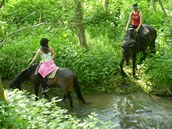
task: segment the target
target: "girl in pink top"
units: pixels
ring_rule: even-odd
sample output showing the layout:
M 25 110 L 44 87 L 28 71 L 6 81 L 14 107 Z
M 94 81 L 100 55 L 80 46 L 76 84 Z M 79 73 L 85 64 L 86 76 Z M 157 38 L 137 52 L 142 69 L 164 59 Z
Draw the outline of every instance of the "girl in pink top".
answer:
M 42 57 L 42 61 L 40 63 L 40 67 L 39 67 L 37 75 L 36 74 L 37 79 L 41 85 L 43 89 L 43 91 L 44 93 L 48 91 L 49 89 L 44 79 L 47 75 L 57 68 L 57 67 L 54 62 L 53 60 L 55 59 L 56 55 L 56 54 L 52 47 L 48 46 L 48 41 L 50 41 L 46 38 L 42 38 L 40 41 L 41 48 L 38 49 L 35 55 L 29 65 L 30 65 L 37 60 L 37 59 L 40 55 Z

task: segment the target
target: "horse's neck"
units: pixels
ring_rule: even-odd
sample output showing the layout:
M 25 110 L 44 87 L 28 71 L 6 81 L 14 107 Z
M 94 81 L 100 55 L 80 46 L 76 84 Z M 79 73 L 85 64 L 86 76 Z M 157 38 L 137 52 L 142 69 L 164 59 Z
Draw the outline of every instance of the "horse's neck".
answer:
M 133 34 L 128 34 L 126 37 L 129 39 L 134 39 L 135 38 Z
M 12 83 L 18 86 L 20 86 L 25 80 L 26 82 L 25 74 L 24 76 L 25 72 L 24 74 L 25 71 L 23 71 L 17 75 L 14 79 Z
M 131 38 L 129 39 L 134 38 L 133 34 L 129 34 L 128 37 Z

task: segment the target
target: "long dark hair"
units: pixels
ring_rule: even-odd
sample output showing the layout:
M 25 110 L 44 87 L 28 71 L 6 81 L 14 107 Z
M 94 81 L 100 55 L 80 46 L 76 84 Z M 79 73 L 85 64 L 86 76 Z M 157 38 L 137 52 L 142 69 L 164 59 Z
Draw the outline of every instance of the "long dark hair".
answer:
M 45 54 L 46 52 L 46 54 L 50 52 L 49 46 L 48 45 L 48 41 L 50 41 L 46 38 L 42 38 L 40 41 L 40 45 L 42 46 L 41 49 Z

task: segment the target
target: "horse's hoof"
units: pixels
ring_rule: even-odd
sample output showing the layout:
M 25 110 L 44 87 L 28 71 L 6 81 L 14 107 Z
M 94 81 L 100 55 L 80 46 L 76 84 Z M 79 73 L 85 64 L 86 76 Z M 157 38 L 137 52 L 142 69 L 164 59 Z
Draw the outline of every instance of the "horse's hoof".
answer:
M 44 93 L 43 92 L 43 97 L 46 98 L 48 98 L 48 95 Z
M 120 74 L 124 77 L 126 77 L 126 73 L 124 72 Z
M 135 75 L 135 76 L 132 77 L 135 79 L 140 80 L 140 78 L 139 77 Z

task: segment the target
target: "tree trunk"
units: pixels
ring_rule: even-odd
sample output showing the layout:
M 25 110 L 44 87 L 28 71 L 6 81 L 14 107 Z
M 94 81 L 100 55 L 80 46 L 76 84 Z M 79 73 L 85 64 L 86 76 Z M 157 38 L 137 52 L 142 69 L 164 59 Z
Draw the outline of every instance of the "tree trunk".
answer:
M 152 8 L 155 13 L 156 11 L 156 4 L 155 0 L 152 0 Z
M 5 98 L 4 92 L 1 79 L 1 75 L 0 78 L 0 101 L 6 101 Z
M 162 10 L 163 10 L 164 14 L 166 17 L 168 24 L 171 37 L 172 37 L 172 29 L 170 25 L 171 22 L 170 21 L 167 17 L 168 17 L 167 12 L 166 14 L 165 8 L 164 8 L 162 3 L 161 0 L 158 0 Z
M 67 8 L 67 1 L 65 0 L 63 0 L 63 7 L 65 11 Z
M 161 0 L 158 0 L 161 8 L 165 15 L 166 16 L 168 16 L 165 10 L 165 8 L 164 8 L 162 3 Z
M 108 12 L 109 0 L 105 0 L 104 4 L 105 10 L 105 14 L 108 14 Z
M 82 7 L 81 0 L 74 0 L 75 6 L 76 6 L 75 9 L 76 13 L 75 11 L 76 17 L 75 16 L 76 22 L 76 29 L 78 37 L 78 38 L 80 45 L 86 48 L 88 48 L 88 46 L 86 40 L 85 31 L 83 21 L 83 12 Z

